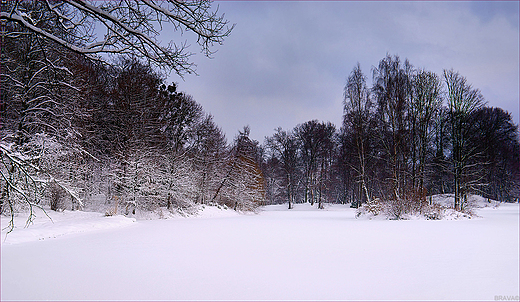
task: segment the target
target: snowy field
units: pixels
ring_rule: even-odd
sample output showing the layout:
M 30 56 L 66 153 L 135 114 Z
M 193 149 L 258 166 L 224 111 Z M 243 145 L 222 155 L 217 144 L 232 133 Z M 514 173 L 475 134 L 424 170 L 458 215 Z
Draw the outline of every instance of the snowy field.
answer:
M 148 220 L 136 220 L 121 216 L 105 217 L 98 213 L 76 212 L 50 213 L 54 223 L 40 213 L 31 228 L 24 229 L 22 224 L 4 240 L 6 231 L 2 231 L 1 260 L 1 300 L 287 300 L 495 300 L 496 296 L 519 298 L 519 204 L 502 204 L 497 208 L 489 207 L 478 210 L 479 219 L 430 221 L 417 219 L 400 221 L 355 219 L 355 210 L 339 205 L 327 206 L 326 210 L 318 210 L 305 204 L 288 211 L 286 205 L 265 207 L 257 214 L 240 214 L 208 207 L 197 217 Z M 8 222 L 2 217 L 2 228 Z

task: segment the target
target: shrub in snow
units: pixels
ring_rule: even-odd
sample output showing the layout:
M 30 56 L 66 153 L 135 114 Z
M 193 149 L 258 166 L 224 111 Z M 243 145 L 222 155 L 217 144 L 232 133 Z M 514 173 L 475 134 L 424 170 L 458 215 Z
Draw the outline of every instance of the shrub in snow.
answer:
M 196 213 L 197 209 L 194 203 L 188 199 L 184 198 L 172 198 L 171 200 L 171 204 L 169 208 L 169 210 L 173 213 L 175 212 L 184 216 L 189 215 L 187 216 L 192 215 Z
M 412 198 L 393 200 L 384 200 L 376 198 L 359 207 L 357 213 L 357 217 L 364 216 L 370 217 L 379 216 L 388 219 L 393 219 L 397 220 L 404 219 L 408 219 L 412 217 L 422 217 L 429 220 L 454 219 L 469 219 L 476 216 L 474 210 L 475 206 L 475 202 L 469 202 L 466 207 L 462 210 L 457 211 L 452 208 L 442 199 L 442 202 L 439 202 L 439 198 L 435 198 L 436 202 L 427 202 L 425 198 L 416 199 Z M 476 198 L 468 198 L 468 200 L 473 200 Z M 454 200 L 452 196 L 450 200 Z
M 433 203 L 426 208 L 423 215 L 426 219 L 431 220 L 440 220 L 444 218 L 444 214 L 446 211 L 446 207 L 443 206 L 438 204 Z
M 136 213 L 136 204 L 133 202 L 124 202 L 125 210 L 124 214 L 127 215 L 131 215 L 129 214 L 135 215 Z
M 49 201 L 51 210 L 57 211 L 61 211 L 65 210 L 65 204 L 64 200 L 66 196 L 66 193 L 64 189 L 59 186 L 54 182 L 51 182 L 48 187 L 49 195 Z
M 403 199 L 397 198 L 399 199 L 391 200 L 387 201 L 386 208 L 387 217 L 398 220 L 404 217 L 403 216 L 403 215 L 408 214 L 412 212 L 412 208 L 410 200 Z
M 118 196 L 113 196 L 115 202 L 113 206 L 107 209 L 105 213 L 105 216 L 113 216 L 117 214 L 118 207 L 119 201 L 119 200 Z
M 362 206 L 358 208 L 358 216 L 363 214 L 367 214 L 368 213 L 375 216 L 379 215 L 383 210 L 384 205 L 379 198 L 375 198 L 371 200 L 370 200 Z
M 389 219 L 402 219 L 405 214 L 411 213 L 411 207 L 409 202 L 401 199 L 397 200 L 385 200 L 377 198 L 374 198 L 358 208 L 357 215 L 358 217 L 363 215 L 366 216 L 379 216 Z
M 115 201 L 114 205 L 106 210 L 105 215 L 106 216 L 112 216 L 117 215 L 118 209 L 119 207 L 120 209 L 121 214 L 127 215 L 135 215 L 136 213 L 136 204 L 132 201 L 126 201 L 122 200 L 122 198 L 116 195 L 113 196 L 113 197 Z

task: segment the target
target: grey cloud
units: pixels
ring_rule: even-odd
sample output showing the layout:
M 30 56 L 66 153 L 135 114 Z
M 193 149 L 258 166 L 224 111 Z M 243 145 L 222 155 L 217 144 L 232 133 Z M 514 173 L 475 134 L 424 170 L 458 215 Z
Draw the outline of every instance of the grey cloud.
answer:
M 172 76 L 173 81 L 180 81 L 180 89 L 192 94 L 215 119 L 231 139 L 243 125 L 250 124 L 253 138 L 261 141 L 278 126 L 288 129 L 310 119 L 330 120 L 340 127 L 342 112 L 342 91 L 345 79 L 358 61 L 367 77 L 371 79 L 371 67 L 387 54 L 399 54 L 402 59 L 407 58 L 417 67 L 441 73 L 444 68 L 457 70 L 484 93 L 491 106 L 502 107 L 513 113 L 518 124 L 518 27 L 513 26 L 509 20 L 518 17 L 518 8 L 515 14 L 498 7 L 491 17 L 482 15 L 473 3 L 432 2 L 219 2 L 220 9 L 230 21 L 238 24 L 211 61 L 199 55 L 194 57 L 200 77 L 187 76 L 184 82 Z

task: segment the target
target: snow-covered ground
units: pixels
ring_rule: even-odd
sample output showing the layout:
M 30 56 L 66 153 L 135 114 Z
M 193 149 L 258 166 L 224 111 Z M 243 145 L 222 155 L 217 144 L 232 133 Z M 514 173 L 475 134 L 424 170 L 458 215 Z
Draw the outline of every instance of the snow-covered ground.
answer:
M 33 212 L 36 216 L 33 222 L 28 227 L 24 227 L 27 220 L 28 214 L 18 214 L 15 218 L 15 230 L 7 235 L 8 230 L 9 218 L 4 216 L 1 217 L 2 229 L 2 246 L 7 245 L 42 240 L 46 240 L 72 234 L 99 231 L 131 225 L 136 219 L 132 218 L 128 218 L 121 215 L 110 217 L 106 217 L 101 213 L 77 211 L 69 211 L 57 212 L 49 210 L 44 212 L 36 207 Z
M 137 220 L 121 216 L 105 217 L 99 213 L 76 212 L 50 213 L 53 223 L 40 212 L 33 226 L 23 229 L 23 223 L 1 242 L 1 300 L 384 300 L 494 300 L 498 296 L 519 298 L 519 204 L 508 204 L 478 209 L 476 219 L 430 221 L 426 220 L 405 220 L 401 221 L 356 219 L 356 211 L 341 205 L 327 205 L 323 211 L 304 203 L 289 211 L 285 205 L 264 207 L 258 214 L 240 214 L 207 206 L 197 217 L 147 220 Z M 2 227 L 6 226 L 7 219 L 2 216 Z

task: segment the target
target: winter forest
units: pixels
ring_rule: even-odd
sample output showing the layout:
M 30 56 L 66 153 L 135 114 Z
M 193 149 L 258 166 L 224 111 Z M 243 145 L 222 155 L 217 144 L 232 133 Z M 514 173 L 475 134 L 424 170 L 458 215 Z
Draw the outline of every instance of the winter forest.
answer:
M 246 126 L 228 140 L 221 129 L 188 92 L 182 92 L 182 84 L 166 82 L 165 72 L 174 72 L 180 75 L 195 72 L 183 45 L 159 45 L 153 38 L 159 34 L 153 24 L 172 23 L 177 28 L 192 31 L 198 36 L 201 49 L 209 56 L 212 44 L 220 44 L 233 28 L 223 17 L 212 12 L 209 2 L 104 2 L 93 4 L 82 1 L 10 1 L 2 3 L 1 138 L 1 211 L 4 216 L 44 206 L 56 211 L 88 209 L 112 215 L 121 213 L 127 215 L 164 208 L 189 215 L 197 204 L 221 205 L 239 211 L 253 211 L 261 205 L 307 203 L 322 208 L 324 203 L 346 204 L 372 212 L 384 211 L 389 218 L 398 219 L 405 214 L 418 214 L 433 218 L 441 215 L 427 198 L 435 194 L 454 193 L 454 210 L 465 211 L 469 194 L 477 194 L 489 199 L 508 202 L 519 201 L 519 151 L 518 130 L 509 113 L 499 108 L 487 107 L 484 95 L 456 71 L 447 68 L 440 74 L 416 68 L 407 60 L 388 53 L 366 74 L 357 64 L 346 77 L 342 126 L 316 120 L 304 121 L 292 129 L 278 129 L 262 143 L 249 138 L 250 128 Z M 97 40 L 93 25 L 101 22 L 109 33 Z M 372 77 L 373 86 L 367 86 L 367 77 Z
M 492 92 L 489 100 L 456 66 L 429 67 L 400 56 L 397 51 L 377 51 L 371 68 L 364 68 L 357 57 L 339 70 L 336 124 L 314 116 L 330 97 L 313 100 L 312 115 L 283 124 L 275 114 L 257 116 L 268 127 L 257 141 L 253 127 L 236 123 L 237 133 L 225 133 L 226 122 L 205 110 L 215 103 L 221 108 L 229 108 L 213 85 L 189 86 L 189 76 L 197 75 L 193 51 L 201 51 L 204 62 L 216 63 L 215 52 L 231 44 L 242 52 L 244 36 L 229 43 L 237 29 L 250 36 L 251 27 L 231 23 L 212 1 L 144 0 L 96 1 L 80 0 L 17 0 L 0 2 L 1 61 L 0 76 L 0 190 L 1 234 L 0 297 L 1 301 L 204 300 L 236 301 L 327 300 L 519 300 L 519 244 L 520 148 L 518 127 L 511 112 L 487 104 L 496 101 Z M 292 35 L 301 27 L 285 14 L 306 24 L 312 19 L 299 13 L 317 13 L 326 30 L 329 13 L 340 7 L 340 21 L 351 11 L 393 15 L 386 8 L 396 9 L 405 18 L 407 12 L 440 7 L 442 21 L 453 7 L 466 14 L 465 2 L 379 2 L 335 1 L 220 2 L 244 21 L 257 18 L 260 25 L 271 24 L 262 18 L 281 16 L 291 24 L 283 33 Z M 285 71 L 264 82 L 241 60 L 246 76 L 228 66 L 229 60 L 221 60 L 227 70 L 217 69 L 221 78 L 235 77 L 218 88 L 251 91 L 236 84 L 237 74 L 265 91 L 298 68 L 288 68 L 299 60 L 277 68 Z M 263 59 L 263 48 L 246 58 L 267 66 Z M 287 97 L 309 95 L 301 86 L 310 84 L 292 79 L 299 93 Z M 262 107 L 272 106 L 278 98 L 260 98 Z M 334 91 L 321 81 L 317 93 Z M 199 94 L 200 90 L 212 97 L 207 104 Z M 237 97 L 256 113 L 259 108 Z M 331 52 L 335 61 L 343 52 Z M 362 22 L 351 14 L 349 22 Z M 238 116 L 239 109 L 224 116 Z M 292 54 L 290 47 L 280 52 Z

